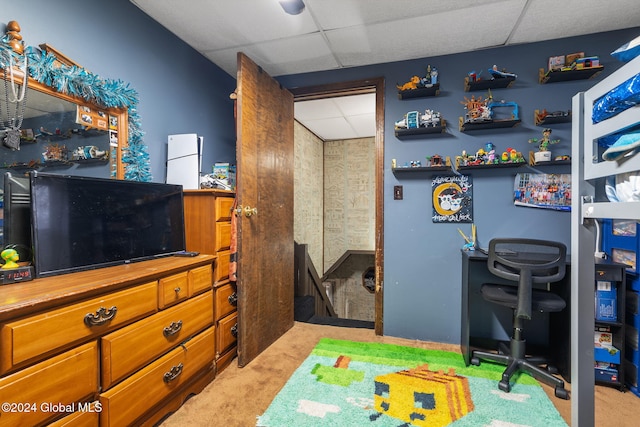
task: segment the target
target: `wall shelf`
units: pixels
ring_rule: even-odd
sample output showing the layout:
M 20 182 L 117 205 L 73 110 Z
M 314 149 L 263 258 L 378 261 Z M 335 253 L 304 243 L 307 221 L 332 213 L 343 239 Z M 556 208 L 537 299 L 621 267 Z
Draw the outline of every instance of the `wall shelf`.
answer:
M 535 152 L 530 150 L 529 155 L 529 165 L 538 167 L 541 166 L 551 166 L 570 165 L 571 163 L 571 159 L 565 160 L 553 160 L 549 161 L 537 162 L 535 160 Z
M 492 164 L 485 164 L 462 166 L 457 167 L 458 171 L 466 171 L 482 169 L 493 169 L 514 168 L 518 168 L 523 166 L 527 166 L 527 163 L 523 161 L 523 162 L 496 163 Z
M 570 123 L 572 120 L 572 114 L 570 110 L 566 111 L 558 111 L 550 113 L 547 113 L 546 110 L 537 110 L 537 108 L 534 112 L 534 121 L 536 126 L 543 126 L 553 124 L 566 123 Z
M 427 87 L 424 87 L 413 89 L 398 91 L 398 97 L 400 100 L 407 99 L 423 97 L 438 96 L 440 93 L 440 83 L 436 83 Z
M 470 81 L 469 77 L 465 77 L 464 82 L 464 88 L 465 92 L 479 91 L 491 89 L 507 88 L 512 86 L 516 79 L 515 77 L 507 76 L 507 77 L 473 81 Z
M 446 123 L 444 119 L 441 119 L 441 124 L 438 126 L 433 126 L 423 127 L 408 129 L 395 129 L 395 136 L 401 139 L 408 136 L 419 135 L 440 134 L 446 131 Z
M 542 84 L 579 80 L 583 80 L 593 78 L 603 70 L 605 66 L 598 66 L 596 67 L 592 67 L 581 69 L 562 71 L 558 70 L 546 71 L 543 68 L 539 69 L 539 83 Z
M 469 122 L 465 123 L 463 117 L 459 117 L 459 130 L 463 132 L 470 131 L 487 129 L 510 128 L 517 126 L 521 121 L 520 119 L 494 120 L 490 121 L 478 122 Z
M 428 167 L 402 167 L 392 168 L 392 172 L 395 174 L 408 174 L 426 172 L 452 172 L 452 168 L 449 166 L 432 166 Z

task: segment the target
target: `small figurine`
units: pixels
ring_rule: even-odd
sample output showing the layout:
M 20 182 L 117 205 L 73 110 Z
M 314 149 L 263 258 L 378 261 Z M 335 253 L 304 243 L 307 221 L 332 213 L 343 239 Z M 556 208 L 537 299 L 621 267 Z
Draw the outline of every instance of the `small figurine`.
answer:
M 543 131 L 543 136 L 541 139 L 533 138 L 528 140 L 529 143 L 537 143 L 540 152 L 550 151 L 548 149 L 549 145 L 558 143 L 561 140 L 557 139 L 553 140 L 550 137 L 552 130 L 549 128 L 545 128 Z
M 485 145 L 485 163 L 490 164 L 497 163 L 497 159 L 495 153 L 495 145 L 491 142 L 487 142 Z
M 477 99 L 473 94 L 470 99 L 464 96 L 464 101 L 461 101 L 467 111 L 465 115 L 465 123 L 482 122 L 492 120 L 490 107 L 488 107 L 492 100 L 493 99 L 490 93 L 485 100 L 481 95 Z
M 408 90 L 412 90 L 417 89 L 418 85 L 421 81 L 420 77 L 416 76 L 412 76 L 414 77 L 411 77 L 410 81 L 405 83 L 402 85 L 396 85 L 397 89 L 401 91 Z
M 14 249 L 5 249 L 0 253 L 0 257 L 5 260 L 5 264 L 0 268 L 5 269 L 13 269 L 19 267 L 18 260 L 19 262 L 19 256 L 18 252 Z
M 511 78 L 517 78 L 517 75 L 513 73 L 508 72 L 504 69 L 500 70 L 498 69 L 497 65 L 493 65 L 493 67 L 492 68 L 488 70 L 492 77 L 492 79 Z
M 109 155 L 109 152 L 105 150 L 100 150 L 98 146 L 92 145 L 86 146 L 80 146 L 75 149 L 72 154 L 72 160 L 78 160 L 101 159 L 108 159 Z

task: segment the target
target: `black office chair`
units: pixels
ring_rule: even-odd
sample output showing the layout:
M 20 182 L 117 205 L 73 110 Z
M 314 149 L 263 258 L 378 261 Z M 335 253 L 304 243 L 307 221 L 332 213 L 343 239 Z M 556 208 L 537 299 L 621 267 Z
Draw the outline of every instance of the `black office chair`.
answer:
M 512 285 L 486 283 L 481 286 L 481 293 L 484 299 L 490 302 L 512 308 L 513 312 L 513 331 L 509 348 L 502 342 L 498 353 L 473 350 L 470 363 L 479 366 L 481 360 L 494 361 L 507 366 L 499 383 L 499 389 L 507 392 L 511 391 L 510 379 L 518 371 L 527 372 L 535 378 L 555 388 L 556 398 L 569 399 L 568 391 L 564 387 L 564 381 L 553 375 L 555 369 L 549 367 L 548 363 L 544 358 L 525 356 L 526 347 L 523 333 L 525 320 L 530 320 L 533 310 L 541 312 L 557 312 L 565 309 L 566 303 L 560 296 L 546 290 L 533 288 L 533 283 L 553 283 L 563 279 L 566 268 L 566 247 L 563 243 L 541 240 L 517 238 L 495 238 L 489 242 L 488 261 L 488 268 L 491 273 L 501 278 L 518 283 L 517 287 Z

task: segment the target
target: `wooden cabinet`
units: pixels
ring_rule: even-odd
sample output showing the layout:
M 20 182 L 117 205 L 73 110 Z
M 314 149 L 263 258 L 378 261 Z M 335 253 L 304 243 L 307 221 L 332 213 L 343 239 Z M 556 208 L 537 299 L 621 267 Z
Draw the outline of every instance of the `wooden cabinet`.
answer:
M 231 237 L 231 220 L 235 196 L 233 192 L 218 190 L 188 190 L 184 192 L 186 243 L 186 250 L 216 255 L 216 265 L 213 278 L 214 319 L 216 338 L 216 364 L 218 372 L 225 368 L 237 354 L 237 299 L 235 282 L 229 281 L 229 272 Z
M 200 255 L 192 258 L 170 257 L 40 279 L 0 287 L 0 400 L 16 407 L 0 412 L 0 425 L 81 425 L 120 426 L 155 422 L 179 406 L 187 395 L 201 391 L 216 375 L 216 344 L 213 283 L 215 256 Z

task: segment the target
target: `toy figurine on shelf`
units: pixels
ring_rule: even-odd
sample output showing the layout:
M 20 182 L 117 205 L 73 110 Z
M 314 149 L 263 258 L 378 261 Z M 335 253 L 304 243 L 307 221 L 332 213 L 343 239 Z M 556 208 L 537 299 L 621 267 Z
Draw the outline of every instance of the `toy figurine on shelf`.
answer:
M 543 135 L 542 139 L 534 138 L 529 139 L 529 143 L 538 143 L 538 152 L 535 153 L 535 162 L 546 161 L 551 161 L 551 153 L 549 149 L 549 145 L 556 144 L 561 140 L 557 139 L 553 140 L 550 137 L 552 130 L 549 128 L 545 128 L 543 131 Z
M 513 73 L 508 72 L 504 69 L 500 70 L 498 69 L 497 65 L 493 65 L 493 67 L 488 70 L 492 77 L 492 79 L 513 78 L 517 78 L 517 75 Z
M 424 88 L 428 88 L 438 84 L 438 70 L 430 65 L 427 65 L 425 76 L 421 77 L 415 75 L 411 77 L 409 81 L 403 84 L 397 84 L 396 87 L 400 91 L 414 90 Z
M 67 148 L 65 145 L 57 144 L 50 144 L 45 146 L 45 150 L 42 154 L 42 160 L 44 163 L 59 162 L 67 162 Z
M 543 135 L 542 139 L 534 138 L 529 139 L 528 143 L 537 143 L 540 151 L 548 151 L 549 145 L 558 143 L 561 140 L 557 139 L 553 140 L 550 137 L 552 130 L 549 128 L 545 128 L 543 131 Z
M 396 86 L 398 90 L 402 91 L 409 90 L 414 90 L 418 88 L 418 85 L 421 81 L 420 77 L 416 75 L 411 77 L 411 79 L 407 82 L 401 85 L 397 84 Z
M 485 163 L 488 164 L 498 163 L 495 153 L 495 145 L 491 142 L 487 142 L 484 149 L 485 153 Z
M 510 147 L 508 147 L 501 155 L 501 162 L 504 163 L 524 163 L 525 161 L 524 157 L 521 152 L 519 152 L 516 150 Z
M 411 111 L 405 114 L 405 116 L 400 120 L 394 123 L 395 130 L 404 129 L 413 129 L 441 126 L 441 115 L 440 113 L 430 109 L 426 109 L 424 114 L 422 114 L 417 111 Z
M 461 101 L 467 111 L 465 114 L 465 123 L 473 123 L 491 121 L 491 111 L 488 104 L 493 100 L 490 91 L 488 97 L 484 100 L 482 96 L 476 98 L 473 94 L 470 98 L 464 97 L 464 101 Z

